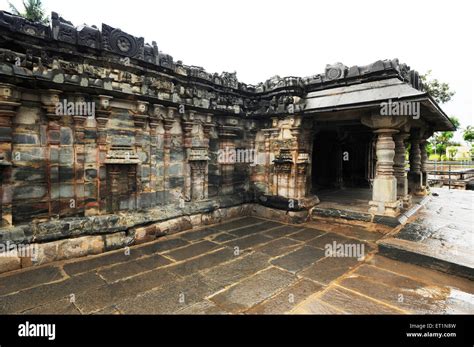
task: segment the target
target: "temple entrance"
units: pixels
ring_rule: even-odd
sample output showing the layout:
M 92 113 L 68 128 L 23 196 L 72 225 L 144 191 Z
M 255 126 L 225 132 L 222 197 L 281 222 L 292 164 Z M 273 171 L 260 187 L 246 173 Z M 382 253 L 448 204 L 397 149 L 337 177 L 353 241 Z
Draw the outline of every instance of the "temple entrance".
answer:
M 372 133 L 362 126 L 348 126 L 322 130 L 315 135 L 313 148 L 312 163 L 312 191 L 316 194 L 321 191 L 351 188 L 370 188 L 375 172 L 375 150 L 373 137 Z

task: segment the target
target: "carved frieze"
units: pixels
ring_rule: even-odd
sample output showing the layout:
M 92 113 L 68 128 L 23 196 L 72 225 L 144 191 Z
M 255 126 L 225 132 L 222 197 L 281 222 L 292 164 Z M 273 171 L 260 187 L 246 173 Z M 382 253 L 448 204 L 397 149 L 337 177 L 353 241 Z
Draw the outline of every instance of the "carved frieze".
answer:
M 109 26 L 105 24 L 102 24 L 102 41 L 104 49 L 116 53 L 130 57 L 140 59 L 144 59 L 144 38 L 138 38 L 126 33 L 119 29 Z

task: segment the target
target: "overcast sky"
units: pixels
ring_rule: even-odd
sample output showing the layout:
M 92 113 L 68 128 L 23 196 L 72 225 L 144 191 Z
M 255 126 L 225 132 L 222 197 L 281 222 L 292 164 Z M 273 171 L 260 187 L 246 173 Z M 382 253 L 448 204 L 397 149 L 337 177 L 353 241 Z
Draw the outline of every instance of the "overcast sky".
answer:
M 448 115 L 459 117 L 462 128 L 469 124 L 473 125 L 474 105 L 472 34 L 474 30 L 471 1 L 379 1 L 241 0 L 132 0 L 42 0 L 48 12 L 55 11 L 76 25 L 85 24 L 101 26 L 102 22 L 117 27 L 135 36 L 143 36 L 146 42 L 156 41 L 160 50 L 189 65 L 203 66 L 208 72 L 236 71 L 239 81 L 254 84 L 264 81 L 274 75 L 287 76 L 307 76 L 324 72 L 325 64 L 341 62 L 348 66 L 369 64 L 377 60 L 398 58 L 421 73 L 431 69 L 433 77 L 448 83 L 456 93 L 452 100 L 442 106 Z M 8 0 L 0 0 L 0 9 L 8 9 Z M 11 0 L 13 4 L 21 5 L 21 0 Z

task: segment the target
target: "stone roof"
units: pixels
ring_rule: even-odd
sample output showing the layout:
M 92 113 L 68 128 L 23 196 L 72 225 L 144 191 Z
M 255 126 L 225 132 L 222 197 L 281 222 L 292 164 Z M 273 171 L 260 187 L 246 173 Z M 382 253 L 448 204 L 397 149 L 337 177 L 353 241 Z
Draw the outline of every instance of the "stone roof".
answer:
M 395 75 L 418 90 L 422 91 L 423 87 L 418 73 L 405 64 L 399 63 L 398 59 L 386 60 L 380 60 L 364 66 L 355 66 L 349 67 L 341 63 L 327 64 L 323 73 L 305 77 L 283 77 L 275 76 L 263 82 L 253 85 L 239 82 L 235 72 L 209 73 L 201 67 L 184 65 L 180 60 L 176 61 L 171 55 L 160 52 L 155 41 L 150 44 L 146 43 L 143 37 L 137 37 L 103 23 L 101 31 L 95 26 L 82 25 L 76 27 L 53 11 L 51 17 L 51 26 L 36 22 L 32 22 L 23 18 L 4 11 L 0 11 L 0 26 L 6 27 L 14 31 L 50 41 L 56 41 L 100 51 L 106 51 L 117 54 L 125 58 L 141 60 L 175 72 L 179 74 L 205 80 L 214 84 L 251 93 L 264 93 L 287 88 L 299 88 L 307 92 L 313 90 L 328 88 L 355 80 L 373 79 L 374 76 Z

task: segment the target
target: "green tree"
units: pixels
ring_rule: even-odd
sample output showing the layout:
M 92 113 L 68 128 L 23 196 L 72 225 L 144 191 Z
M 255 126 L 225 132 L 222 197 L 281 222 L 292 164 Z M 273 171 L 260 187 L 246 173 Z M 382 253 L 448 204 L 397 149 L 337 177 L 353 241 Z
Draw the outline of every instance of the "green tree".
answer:
M 446 153 L 446 148 L 449 146 L 459 145 L 457 143 L 452 141 L 452 139 L 454 136 L 454 131 L 445 131 L 443 132 L 436 132 L 429 140 L 429 144 L 427 148 L 429 155 L 434 154 L 442 155 Z M 457 129 L 460 125 L 458 118 L 454 117 L 449 117 Z
M 452 96 L 456 93 L 450 89 L 449 84 L 441 82 L 437 79 L 430 79 L 431 71 L 430 69 L 428 72 L 420 76 L 422 82 L 425 89 L 428 93 L 436 102 L 441 103 L 445 103 L 451 100 Z
M 474 141 L 474 127 L 470 125 L 468 126 L 467 126 L 463 133 L 463 137 L 464 141 L 468 142 L 472 144 Z
M 42 0 L 24 0 L 23 2 L 24 12 L 20 12 L 13 4 L 9 2 L 10 8 L 14 15 L 18 15 L 32 21 L 40 22 L 45 24 L 49 24 L 49 17 L 45 14 L 45 10 L 41 1 Z

